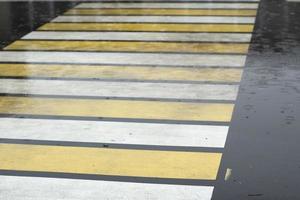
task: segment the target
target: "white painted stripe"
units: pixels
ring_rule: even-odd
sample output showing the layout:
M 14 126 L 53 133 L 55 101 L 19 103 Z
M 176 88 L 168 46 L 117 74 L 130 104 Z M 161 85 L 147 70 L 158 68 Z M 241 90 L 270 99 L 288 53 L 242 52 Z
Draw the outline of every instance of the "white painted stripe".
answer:
M 84 96 L 95 96 L 139 98 L 161 98 L 180 99 L 203 100 L 235 100 L 238 92 L 238 85 L 221 85 L 199 84 L 156 83 L 126 82 L 111 82 L 79 81 L 46 80 L 26 80 L 4 79 L 0 79 L 0 93 L 36 94 L 41 95 L 61 95 Z
M 215 42 L 250 42 L 251 38 L 251 34 L 227 33 L 152 33 L 142 32 L 138 33 L 134 32 L 67 32 L 69 31 L 62 32 L 40 31 L 35 31 L 26 35 L 21 39 L 30 39 L 53 40 L 122 40 L 127 41 L 131 40 L 136 41 L 180 41 Z
M 52 21 L 55 22 L 138 22 L 165 23 L 226 23 L 253 24 L 255 21 L 255 17 L 222 17 L 192 16 L 137 16 L 83 16 L 59 16 Z
M 107 181 L 85 180 L 48 178 L 32 177 L 0 176 L 1 200 L 52 200 L 56 199 L 73 200 L 97 200 L 101 199 L 106 200 L 147 200 L 145 199 L 154 200 L 165 200 L 169 199 L 176 200 L 210 200 L 212 195 L 213 190 L 213 186 L 198 186 L 155 184 L 121 182 Z
M 243 67 L 245 63 L 246 55 L 215 55 L 193 54 L 171 54 L 167 53 L 163 54 L 159 53 L 108 53 L 104 52 L 98 53 L 88 52 L 90 53 L 80 52 L 49 52 L 27 51 L 0 51 L 0 62 L 21 62 L 32 63 L 36 62 L 51 63 L 72 63 L 77 64 L 77 63 L 100 64 L 124 64 L 141 65 L 145 64 L 152 65 L 180 66 L 193 66 L 197 67 L 208 66 L 231 67 Z
M 210 3 L 159 3 L 84 3 L 80 4 L 75 8 L 168 8 L 187 9 L 191 9 L 189 8 L 196 9 L 257 9 L 258 5 L 257 3 L 219 3 L 214 2 Z
M 176 124 L 133 123 L 127 122 L 115 122 L 93 121 L 52 120 L 34 119 L 24 119 L 0 118 L 0 138 L 15 139 L 45 140 L 54 141 L 90 142 L 95 143 L 106 143 L 129 144 L 149 145 L 172 146 L 207 147 L 205 148 L 223 148 L 225 144 L 228 130 L 227 126 L 192 125 Z
M 50 95 L 61 95 L 84 96 L 90 97 L 93 96 L 119 97 L 136 98 L 161 98 L 180 99 L 203 100 L 235 100 L 238 92 L 238 85 L 222 85 L 200 84 L 186 84 L 164 83 L 152 83 L 130 82 L 115 82 L 75 81 L 47 80 L 25 80 L 3 79 L 0 82 L 0 93 L 5 93 L 16 94 L 14 93 L 25 94 Z

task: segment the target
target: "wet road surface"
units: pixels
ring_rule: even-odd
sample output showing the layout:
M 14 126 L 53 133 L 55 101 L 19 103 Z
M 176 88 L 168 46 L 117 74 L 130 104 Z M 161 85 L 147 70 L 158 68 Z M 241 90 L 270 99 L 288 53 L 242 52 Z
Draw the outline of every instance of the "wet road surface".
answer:
M 120 2 L 92 3 L 62 2 L 0 3 L 1 25 L 0 80 L 0 143 L 0 197 L 4 199 L 112 199 L 202 199 L 297 199 L 300 195 L 297 191 L 300 167 L 298 139 L 299 97 L 298 81 L 299 49 L 299 4 L 282 1 L 250 1 L 181 2 Z
M 254 32 L 240 88 L 221 166 L 218 185 L 216 187 L 213 199 L 230 199 L 234 198 L 245 199 L 298 199 L 300 195 L 298 187 L 300 166 L 300 159 L 297 155 L 300 150 L 298 143 L 300 138 L 299 133 L 300 128 L 299 119 L 300 115 L 299 76 L 300 51 L 299 47 L 300 37 L 299 32 L 300 28 L 299 15 L 300 4 L 283 1 L 261 1 Z M 228 181 L 224 181 L 224 174 L 227 168 L 232 169 L 232 175 Z

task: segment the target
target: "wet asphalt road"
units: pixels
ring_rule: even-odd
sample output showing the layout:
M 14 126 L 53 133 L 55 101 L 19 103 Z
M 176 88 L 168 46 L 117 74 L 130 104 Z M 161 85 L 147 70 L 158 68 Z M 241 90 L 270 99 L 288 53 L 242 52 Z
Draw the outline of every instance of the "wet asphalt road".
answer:
M 0 32 L 0 47 L 2 48 L 15 40 L 20 38 L 26 34 L 34 30 L 38 27 L 54 18 L 69 8 L 70 8 L 77 4 L 76 2 L 65 2 L 60 1 L 56 2 L 0 2 L 0 25 L 1 23 Z
M 249 53 L 231 125 L 219 176 L 219 182 L 215 190 L 213 199 L 251 199 L 280 200 L 299 199 L 300 161 L 299 153 L 300 149 L 300 78 L 300 4 L 283 1 L 269 1 L 263 0 L 260 5 L 255 28 Z M 225 182 L 224 175 L 227 168 L 232 169 L 232 176 Z

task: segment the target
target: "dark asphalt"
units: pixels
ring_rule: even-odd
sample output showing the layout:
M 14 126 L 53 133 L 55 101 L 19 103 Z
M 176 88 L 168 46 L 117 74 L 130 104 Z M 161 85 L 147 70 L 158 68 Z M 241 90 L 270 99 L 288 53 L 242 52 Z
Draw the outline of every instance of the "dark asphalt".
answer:
M 223 157 L 218 183 L 214 191 L 213 200 L 246 200 L 250 199 L 277 200 L 293 200 L 300 199 L 299 185 L 300 181 L 300 144 L 300 71 L 300 3 L 288 3 L 283 0 L 262 0 L 257 18 L 256 26 L 239 93 Z M 232 175 L 226 182 L 224 179 L 226 168 L 232 169 Z

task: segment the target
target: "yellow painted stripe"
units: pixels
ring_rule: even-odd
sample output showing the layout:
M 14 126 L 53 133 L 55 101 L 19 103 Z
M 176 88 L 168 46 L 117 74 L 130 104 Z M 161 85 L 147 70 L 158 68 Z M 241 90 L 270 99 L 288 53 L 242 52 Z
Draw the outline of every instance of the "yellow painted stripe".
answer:
M 136 24 L 132 23 L 47 23 L 39 28 L 38 30 L 46 30 L 50 31 L 61 30 L 93 31 L 154 31 L 163 32 L 167 31 L 186 32 L 252 32 L 253 28 L 253 25 L 237 24 L 171 24 L 173 23 L 167 24 L 156 24 L 140 23 Z
M 124 118 L 130 118 L 134 119 L 138 118 L 147 119 L 178 120 L 211 121 L 230 122 L 234 104 L 202 103 L 167 102 L 143 101 L 115 100 L 102 100 L 80 99 L 68 99 L 46 98 L 13 97 L 0 97 L 0 113 L 13 114 L 49 115 L 60 116 L 70 116 L 93 117 Z
M 193 68 L 173 67 L 175 68 L 167 67 L 151 67 L 133 66 L 135 67 L 127 66 L 116 66 L 72 65 L 60 65 L 38 64 L 8 64 L 0 63 L 0 76 L 11 77 L 45 77 L 68 78 L 92 78 L 115 79 L 127 79 L 150 80 L 166 80 L 189 81 L 200 81 L 229 82 L 239 82 L 242 74 L 242 69 L 207 68 Z
M 215 9 L 217 10 L 211 9 L 71 9 L 64 14 L 67 15 L 167 15 L 174 15 L 189 16 L 187 15 L 196 16 L 256 16 L 256 10 L 246 9 L 237 10 L 223 9 Z
M 52 50 L 75 51 L 119 51 L 142 52 L 170 52 L 193 53 L 241 53 L 245 54 L 248 50 L 249 44 L 227 43 L 180 43 L 172 42 L 168 43 L 160 42 L 128 42 L 124 41 L 120 42 L 111 41 L 113 42 L 103 41 L 34 41 L 20 40 L 13 43 L 4 49 L 9 50 Z
M 215 180 L 222 154 L 218 153 L 190 152 L 162 151 L 140 150 L 111 149 L 103 148 L 70 147 L 56 146 L 26 145 L 14 144 L 0 144 L 0 169 L 5 170 L 9 170 L 54 172 L 75 173 L 85 174 L 108 175 L 133 176 L 142 177 L 176 178 L 185 179 L 194 179 Z

